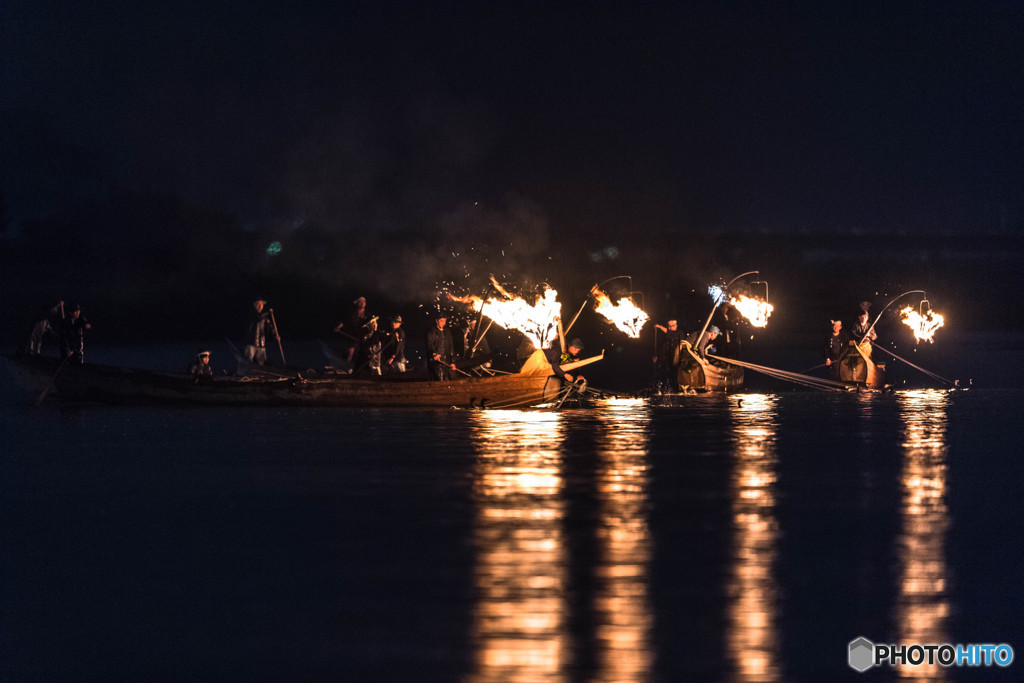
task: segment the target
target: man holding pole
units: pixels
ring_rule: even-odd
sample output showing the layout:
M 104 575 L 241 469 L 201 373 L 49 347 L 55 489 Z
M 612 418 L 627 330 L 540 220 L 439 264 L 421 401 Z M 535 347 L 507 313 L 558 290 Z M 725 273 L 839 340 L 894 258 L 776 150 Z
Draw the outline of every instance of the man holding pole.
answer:
M 251 317 L 245 340 L 244 354 L 246 359 L 259 365 L 264 365 L 267 359 L 266 346 L 266 339 L 268 332 L 272 334 L 280 345 L 280 337 L 273 319 L 273 309 L 264 310 L 266 300 L 258 299 L 253 302 L 253 313 Z
M 447 315 L 440 311 L 434 318 L 434 324 L 428 332 L 426 338 L 429 373 L 432 380 L 451 380 L 456 367 L 454 363 L 454 343 L 450 332 L 446 327 Z
M 76 304 L 71 304 L 68 309 L 68 313 L 63 322 L 61 338 L 62 350 L 62 355 L 72 363 L 84 364 L 84 332 L 92 327 L 81 314 L 81 308 Z
M 678 323 L 676 319 L 669 319 L 664 327 L 655 323 L 656 335 L 655 354 L 653 361 L 655 365 L 655 380 L 656 390 L 668 393 L 679 393 L 678 378 L 679 352 L 683 334 L 678 330 Z M 660 330 L 661 335 L 657 334 Z

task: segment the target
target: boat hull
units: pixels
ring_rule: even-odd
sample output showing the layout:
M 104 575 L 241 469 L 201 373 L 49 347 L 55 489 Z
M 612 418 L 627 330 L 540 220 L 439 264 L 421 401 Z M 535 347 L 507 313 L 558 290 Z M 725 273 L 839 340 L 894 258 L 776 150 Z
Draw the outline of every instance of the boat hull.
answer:
M 680 354 L 680 362 L 677 379 L 681 389 L 690 389 L 708 391 L 729 391 L 742 388 L 744 379 L 744 371 L 742 367 L 731 365 L 720 366 L 707 362 L 701 362 L 688 342 L 683 342 Z
M 10 359 L 23 384 L 30 390 L 69 400 L 126 404 L 160 403 L 171 404 L 339 406 L 348 407 L 527 407 L 554 401 L 563 389 L 563 383 L 551 374 L 550 367 L 534 364 L 529 372 L 438 381 L 406 377 L 359 379 L 346 376 L 288 377 L 217 377 L 199 380 L 185 375 L 93 364 L 61 366 L 57 359 L 41 357 L 17 357 Z M 567 368 L 591 362 L 597 358 L 563 366 Z
M 885 387 L 885 365 L 875 363 L 871 358 L 871 349 L 870 342 L 865 342 L 864 344 L 852 347 L 857 351 L 849 353 L 839 362 L 839 380 L 850 384 L 854 384 L 872 389 L 881 389 Z

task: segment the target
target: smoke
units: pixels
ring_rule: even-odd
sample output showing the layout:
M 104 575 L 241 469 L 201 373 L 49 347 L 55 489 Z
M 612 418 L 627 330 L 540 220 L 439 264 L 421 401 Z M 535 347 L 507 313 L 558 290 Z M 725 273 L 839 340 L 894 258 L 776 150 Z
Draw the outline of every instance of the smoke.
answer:
M 482 110 L 472 103 L 445 97 L 432 91 L 421 90 L 402 102 L 361 100 L 359 104 L 349 104 L 321 118 L 282 145 L 280 166 L 273 170 L 268 182 L 278 196 L 278 209 L 282 222 L 314 223 L 330 230 L 377 236 L 409 231 L 431 220 L 456 198 L 472 192 L 481 159 L 490 147 L 490 127 Z
M 539 206 L 525 198 L 481 185 L 486 174 L 480 171 L 492 146 L 492 124 L 483 108 L 472 102 L 438 94 L 437 90 L 420 87 L 399 106 L 363 100 L 357 105 L 350 103 L 312 125 L 283 147 L 277 177 L 276 225 L 285 249 L 298 232 L 315 232 L 321 255 L 314 268 L 331 287 L 377 293 L 395 302 L 417 303 L 431 300 L 440 286 L 482 291 L 491 275 L 530 279 L 535 263 L 545 260 L 550 242 L 548 218 Z M 300 260 L 293 267 L 307 268 Z
M 339 285 L 376 291 L 397 302 L 416 303 L 431 301 L 439 288 L 479 293 L 485 288 L 492 273 L 500 280 L 510 277 L 521 283 L 533 279 L 535 263 L 544 260 L 549 243 L 548 221 L 541 209 L 526 199 L 510 195 L 494 206 L 485 206 L 478 202 L 464 202 L 451 211 L 441 216 L 424 230 L 413 234 L 397 234 L 354 243 L 339 265 Z

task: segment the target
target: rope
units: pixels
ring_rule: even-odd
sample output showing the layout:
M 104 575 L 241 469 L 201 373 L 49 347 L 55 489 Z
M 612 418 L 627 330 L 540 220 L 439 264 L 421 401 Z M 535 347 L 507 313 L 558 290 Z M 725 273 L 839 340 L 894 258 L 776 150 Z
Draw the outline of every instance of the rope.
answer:
M 952 386 L 954 383 L 949 380 L 918 366 L 888 350 L 880 346 L 874 346 L 874 348 L 880 349 L 886 353 L 920 371 L 933 379 L 939 380 L 947 384 Z
M 839 381 L 818 378 L 793 372 L 776 369 L 736 360 L 708 354 L 710 358 L 753 370 L 772 377 L 821 390 L 842 391 L 849 391 L 852 387 Z

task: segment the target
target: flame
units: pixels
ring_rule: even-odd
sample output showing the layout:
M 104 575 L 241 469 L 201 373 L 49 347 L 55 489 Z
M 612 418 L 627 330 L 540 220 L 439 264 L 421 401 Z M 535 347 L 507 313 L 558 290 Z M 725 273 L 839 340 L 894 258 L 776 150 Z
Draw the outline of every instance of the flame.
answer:
M 730 303 L 737 310 L 755 327 L 766 327 L 768 319 L 774 309 L 772 305 L 766 302 L 742 295 L 738 297 L 732 297 Z
M 911 328 L 917 341 L 923 341 L 933 342 L 933 336 L 936 330 L 944 325 L 944 319 L 942 315 L 933 313 L 930 309 L 923 316 L 912 307 L 908 306 L 900 311 L 901 320 Z
M 744 295 L 736 296 L 729 295 L 718 285 L 708 286 L 708 292 L 717 304 L 728 303 L 742 315 L 755 327 L 766 327 L 768 319 L 775 308 L 772 305 L 764 301 Z
M 594 289 L 593 293 L 595 298 L 595 310 L 610 321 L 620 330 L 632 338 L 638 338 L 645 323 L 649 320 L 649 316 L 628 298 L 620 298 L 617 304 L 613 304 L 608 296 L 599 289 Z
M 485 300 L 476 296 L 455 297 L 449 294 L 449 299 L 470 305 L 474 311 L 481 312 L 499 326 L 520 331 L 539 349 L 549 348 L 552 342 L 557 336 L 557 326 L 561 311 L 561 305 L 557 300 L 557 290 L 546 288 L 542 295 L 537 297 L 535 304 L 531 305 L 521 297 L 513 296 L 498 284 L 492 276 L 491 280 L 493 287 L 503 298 L 489 297 Z

